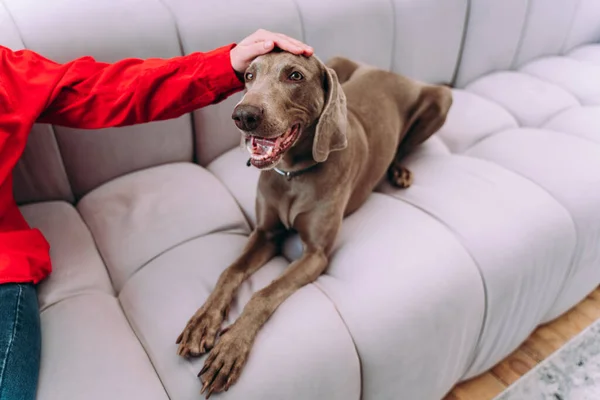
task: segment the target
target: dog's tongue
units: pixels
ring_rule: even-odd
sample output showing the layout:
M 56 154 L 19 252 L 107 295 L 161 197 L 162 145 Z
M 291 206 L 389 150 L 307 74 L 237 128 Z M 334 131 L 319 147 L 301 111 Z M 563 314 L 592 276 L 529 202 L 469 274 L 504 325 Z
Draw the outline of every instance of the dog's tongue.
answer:
M 274 140 L 252 136 L 250 140 L 250 144 L 249 149 L 253 154 L 257 155 L 261 155 L 266 154 L 272 152 L 272 151 L 276 144 L 276 140 Z

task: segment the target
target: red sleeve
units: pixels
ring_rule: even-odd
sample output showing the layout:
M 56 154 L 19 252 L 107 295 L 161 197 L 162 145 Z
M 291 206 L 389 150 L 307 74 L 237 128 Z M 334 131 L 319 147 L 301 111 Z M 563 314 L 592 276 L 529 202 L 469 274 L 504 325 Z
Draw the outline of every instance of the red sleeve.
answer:
M 210 104 L 218 102 L 244 87 L 231 65 L 230 52 L 235 43 L 212 51 L 167 59 L 126 59 L 112 64 L 99 62 L 90 57 L 83 57 L 65 64 L 59 64 L 27 50 L 2 54 L 1 69 L 7 78 L 13 103 L 16 108 L 23 109 L 40 102 L 40 96 L 44 98 L 37 115 L 37 121 L 72 127 L 91 129 L 126 125 L 173 118 Z

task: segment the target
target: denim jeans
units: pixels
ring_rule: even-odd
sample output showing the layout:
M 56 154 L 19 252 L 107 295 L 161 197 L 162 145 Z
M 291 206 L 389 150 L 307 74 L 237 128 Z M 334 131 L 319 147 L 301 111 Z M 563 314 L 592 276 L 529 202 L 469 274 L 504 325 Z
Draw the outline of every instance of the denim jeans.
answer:
M 0 284 L 0 400 L 35 400 L 39 373 L 41 341 L 39 309 L 35 287 L 31 284 L 14 284 Z

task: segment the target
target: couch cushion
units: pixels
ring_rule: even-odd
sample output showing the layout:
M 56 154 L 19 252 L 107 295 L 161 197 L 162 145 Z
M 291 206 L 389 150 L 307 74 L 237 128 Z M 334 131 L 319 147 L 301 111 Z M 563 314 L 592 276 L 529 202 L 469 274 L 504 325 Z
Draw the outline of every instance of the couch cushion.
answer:
M 227 152 L 213 161 L 207 167 L 227 188 L 234 197 L 253 227 L 256 221 L 255 210 L 255 204 L 258 178 L 260 173 L 258 169 L 246 166 L 248 155 L 246 149 L 235 148 Z
M 529 179 L 549 193 L 569 212 L 575 225 L 577 241 L 572 258 L 564 267 L 568 273 L 560 291 L 554 303 L 540 322 L 545 322 L 558 316 L 580 301 L 600 283 L 600 247 L 597 242 L 600 235 L 600 160 L 600 144 L 565 133 L 536 129 L 515 129 L 499 133 L 486 139 L 470 149 L 466 154 L 494 162 Z M 539 229 L 545 231 L 550 228 Z
M 168 398 L 149 360 L 127 321 L 116 298 L 106 269 L 99 255 L 90 232 L 73 206 L 64 202 L 50 202 L 24 206 L 20 209 L 30 225 L 41 230 L 50 243 L 53 266 L 53 273 L 37 287 L 41 313 L 42 335 L 42 355 L 38 394 L 38 400 L 123 399 L 141 398 L 164 400 Z
M 359 399 L 361 384 L 359 360 L 350 335 L 331 301 L 315 285 L 308 285 L 295 293 L 279 307 L 259 333 L 239 381 L 226 393 L 218 397 L 225 399 Z M 247 236 L 229 233 L 216 233 L 191 240 L 168 251 L 150 262 L 128 281 L 120 295 L 120 299 L 133 327 L 153 362 L 170 397 L 177 400 L 198 399 L 201 385 L 197 377 L 205 358 L 185 359 L 178 356 L 175 341 L 188 320 L 203 303 L 213 289 L 220 274 L 241 252 L 247 241 Z M 237 318 L 253 292 L 265 286 L 282 273 L 289 262 L 278 256 L 249 278 L 241 287 L 232 305 L 226 326 Z
M 591 45 L 582 46 L 571 51 L 568 55 L 570 57 L 577 60 L 587 62 L 596 66 L 600 66 L 600 44 L 589 44 Z
M 50 253 L 53 266 L 53 270 L 49 277 L 38 285 L 38 300 L 42 311 L 48 307 L 61 301 L 78 296 L 99 293 L 112 295 L 114 291 L 105 266 L 99 254 L 91 234 L 75 208 L 70 204 L 63 202 L 49 202 L 29 205 L 21 207 L 21 211 L 31 227 L 40 229 L 50 244 Z
M 404 162 L 414 175 L 414 183 L 409 190 L 398 190 L 385 184 L 381 190 L 385 193 L 412 204 L 438 219 L 453 233 L 473 258 L 481 274 L 486 292 L 486 320 L 478 344 L 476 361 L 471 365 L 467 376 L 473 376 L 489 368 L 520 344 L 547 314 L 562 288 L 567 275 L 565 266 L 569 265 L 575 247 L 576 235 L 570 216 L 563 207 L 543 190 L 531 182 L 492 163 L 457 155 L 420 157 L 415 154 Z
M 523 66 L 520 71 L 529 74 L 556 85 L 566 90 L 574 95 L 582 105 L 600 105 L 600 67 L 589 63 L 580 61 L 566 57 L 548 57 L 531 62 Z
M 143 348 L 129 326 L 117 299 L 109 295 L 98 293 L 91 293 L 68 298 L 45 309 L 41 315 L 42 343 L 42 355 L 37 400 L 125 400 L 136 399 L 169 400 L 155 371 Z
M 507 129 L 514 128 L 518 126 L 517 122 L 513 116 L 501 106 L 476 94 L 463 90 L 453 89 L 453 102 L 444 125 L 441 129 L 434 137 L 440 137 L 451 152 L 462 152 L 475 143 L 496 132 Z
M 570 109 L 558 114 L 549 120 L 543 127 L 546 129 L 563 132 L 589 140 L 600 144 L 600 106 L 590 106 L 588 107 L 578 107 Z
M 403 399 L 440 399 L 463 374 L 473 357 L 485 315 L 485 295 L 480 274 L 472 258 L 451 231 L 423 211 L 390 197 L 375 193 L 359 210 L 344 221 L 328 270 L 316 283 L 332 299 L 348 327 L 361 358 L 363 390 L 364 399 L 396 399 L 401 392 Z M 435 379 L 431 379 L 432 366 L 435 366 Z
M 569 92 L 551 83 L 542 80 L 536 77 L 513 71 L 504 71 L 490 74 L 483 77 L 468 85 L 465 89 L 498 104 L 511 113 L 521 126 L 535 127 L 539 126 L 557 113 L 579 104 L 576 98 Z
M 186 241 L 212 232 L 227 231 L 249 232 L 249 228 L 242 213 L 231 196 L 215 177 L 202 168 L 190 163 L 177 163 L 147 169 L 118 178 L 98 188 L 90 193 L 78 203 L 78 208 L 91 231 L 111 276 L 115 290 L 120 291 L 127 279 L 145 264 L 163 252 Z

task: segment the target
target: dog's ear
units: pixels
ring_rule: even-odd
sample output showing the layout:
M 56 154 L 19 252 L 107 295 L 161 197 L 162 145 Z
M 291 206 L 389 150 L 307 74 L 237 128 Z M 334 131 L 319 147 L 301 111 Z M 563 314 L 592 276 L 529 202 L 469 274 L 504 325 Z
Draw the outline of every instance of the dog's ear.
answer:
M 426 140 L 441 128 L 444 124 L 452 103 L 452 92 L 448 87 L 435 85 L 424 85 L 421 89 L 417 99 L 408 111 L 407 121 L 405 125 L 406 131 L 404 137 L 405 148 L 410 148 L 419 144 Z
M 347 148 L 347 139 L 346 135 L 347 123 L 347 117 L 346 98 L 342 89 L 335 71 L 323 65 L 324 71 L 324 78 L 325 104 L 323 110 L 317 123 L 314 139 L 312 152 L 314 161 L 323 162 L 327 160 L 330 152 L 341 150 Z

